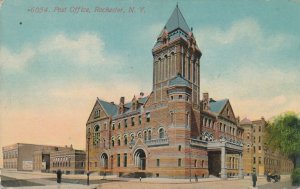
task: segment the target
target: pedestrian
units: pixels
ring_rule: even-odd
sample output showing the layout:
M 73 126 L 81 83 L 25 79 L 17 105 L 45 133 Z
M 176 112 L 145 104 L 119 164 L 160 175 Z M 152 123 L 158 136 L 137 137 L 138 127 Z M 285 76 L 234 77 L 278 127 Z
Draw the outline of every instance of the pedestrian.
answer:
M 57 183 L 61 183 L 62 173 L 60 169 L 58 169 L 57 173 L 56 171 L 57 177 Z
M 257 177 L 256 173 L 257 172 L 253 171 L 252 176 L 253 187 L 255 188 L 256 187 Z
M 139 178 L 140 180 L 141 183 L 141 177 Z
M 195 175 L 195 182 L 198 182 L 198 178 L 196 174 Z

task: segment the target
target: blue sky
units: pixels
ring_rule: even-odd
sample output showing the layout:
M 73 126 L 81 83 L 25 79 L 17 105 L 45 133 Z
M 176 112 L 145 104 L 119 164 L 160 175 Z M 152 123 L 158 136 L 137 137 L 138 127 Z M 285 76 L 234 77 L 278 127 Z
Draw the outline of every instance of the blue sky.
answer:
M 18 142 L 58 144 L 74 144 L 80 148 L 84 148 L 84 130 L 86 121 L 97 96 L 108 101 L 118 101 L 120 96 L 125 96 L 128 101 L 142 90 L 149 95 L 152 85 L 152 57 L 151 50 L 156 39 L 178 2 L 173 0 L 161 1 L 129 1 L 125 0 L 101 1 L 92 0 L 82 1 L 60 0 L 5 0 L 0 9 L 0 103 L 0 146 Z M 300 72 L 300 0 L 269 0 L 251 1 L 217 0 L 189 1 L 179 1 L 179 7 L 189 26 L 192 27 L 199 47 L 203 54 L 201 61 L 201 92 L 209 92 L 211 97 L 218 99 L 229 98 L 236 115 L 257 119 L 264 115 L 267 119 L 286 111 L 300 112 Z M 125 11 L 121 13 L 94 13 L 95 7 L 121 8 Z M 71 13 L 73 7 L 90 7 L 90 13 Z M 38 7 L 48 8 L 48 13 L 31 13 L 28 9 Z M 59 131 L 61 138 L 56 142 L 48 140 Z M 53 12 L 55 7 L 66 8 L 66 12 Z M 130 6 L 135 8 L 135 13 L 128 12 Z M 77 136 L 83 140 L 74 141 Z

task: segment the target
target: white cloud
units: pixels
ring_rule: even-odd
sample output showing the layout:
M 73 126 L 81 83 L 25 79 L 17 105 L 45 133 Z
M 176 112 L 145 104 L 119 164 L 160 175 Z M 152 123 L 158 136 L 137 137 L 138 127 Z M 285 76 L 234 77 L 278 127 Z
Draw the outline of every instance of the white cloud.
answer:
M 24 48 L 18 53 L 13 52 L 10 50 L 4 47 L 0 47 L 0 63 L 1 67 L 4 71 L 9 70 L 19 70 L 23 68 L 26 64 L 29 61 L 35 56 L 36 52 L 32 49 L 28 47 Z
M 109 58 L 106 59 L 107 56 L 104 51 L 105 46 L 104 42 L 98 35 L 90 33 L 82 33 L 79 35 L 72 37 L 70 37 L 63 33 L 41 40 L 38 44 L 32 44 L 25 47 L 19 52 L 14 52 L 5 47 L 0 48 L 0 53 L 1 67 L 6 70 L 19 70 L 23 68 L 34 58 L 42 55 L 46 55 L 47 57 L 52 58 L 62 57 L 70 63 L 73 64 L 87 65 L 96 64 L 112 64 L 116 62 L 114 57 L 113 59 Z
M 100 37 L 94 34 L 88 33 L 83 33 L 78 36 L 73 38 L 69 37 L 65 34 L 59 34 L 46 39 L 42 41 L 39 46 L 39 52 L 45 54 L 50 53 L 54 53 L 65 57 L 71 60 L 80 64 L 105 64 L 104 49 L 104 43 Z
M 296 44 L 294 36 L 276 32 L 268 33 L 253 19 L 248 18 L 233 23 L 229 28 L 225 29 L 214 27 L 209 27 L 196 30 L 195 34 L 200 47 L 203 52 L 201 71 L 201 91 L 209 92 L 211 97 L 218 99 L 228 98 L 231 100 L 236 115 L 246 116 L 254 118 L 260 118 L 261 116 L 270 117 L 289 110 L 293 111 L 300 112 L 300 104 L 294 100 L 300 97 L 294 94 L 300 94 L 300 88 L 298 84 L 300 80 L 299 74 L 296 68 L 298 66 L 297 59 L 281 52 L 290 52 L 291 47 Z M 285 63 L 286 67 L 281 66 Z

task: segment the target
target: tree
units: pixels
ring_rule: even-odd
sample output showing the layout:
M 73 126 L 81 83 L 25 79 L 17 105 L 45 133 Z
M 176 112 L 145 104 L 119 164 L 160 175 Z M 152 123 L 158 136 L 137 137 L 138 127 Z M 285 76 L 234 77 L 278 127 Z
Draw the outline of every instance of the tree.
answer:
M 266 130 L 265 141 L 267 146 L 271 148 L 272 150 L 277 151 L 288 157 L 292 160 L 294 164 L 294 168 L 295 168 L 300 165 L 296 165 L 296 159 L 300 157 L 300 120 L 299 115 L 293 112 L 289 112 L 282 114 L 274 118 L 274 120 L 270 122 L 268 122 Z

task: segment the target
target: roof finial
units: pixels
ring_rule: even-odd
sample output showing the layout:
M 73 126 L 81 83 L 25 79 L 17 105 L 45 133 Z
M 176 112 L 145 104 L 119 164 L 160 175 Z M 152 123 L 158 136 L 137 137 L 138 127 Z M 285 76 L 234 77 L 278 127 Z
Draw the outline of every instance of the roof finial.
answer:
M 177 1 L 176 7 L 178 8 L 178 0 Z

